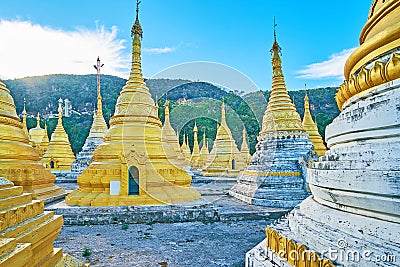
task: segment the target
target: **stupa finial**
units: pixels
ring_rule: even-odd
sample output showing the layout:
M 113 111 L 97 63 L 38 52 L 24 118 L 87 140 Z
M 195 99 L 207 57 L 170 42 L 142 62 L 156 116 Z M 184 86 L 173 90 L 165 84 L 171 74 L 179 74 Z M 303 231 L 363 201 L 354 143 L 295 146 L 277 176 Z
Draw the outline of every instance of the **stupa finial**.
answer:
M 27 112 L 26 111 L 26 100 L 24 96 L 23 101 L 24 104 L 23 105 L 23 110 L 22 114 L 26 116 Z
M 40 128 L 40 114 L 38 111 L 37 116 L 37 126 L 35 127 Z
M 98 115 L 102 115 L 102 98 L 101 93 L 100 76 L 100 69 L 105 65 L 101 63 L 99 56 L 98 56 L 97 60 L 97 64 L 93 66 L 97 71 L 97 96 L 97 113 Z
M 142 38 L 143 32 L 142 28 L 140 24 L 139 17 L 139 6 L 141 3 L 141 1 L 139 0 L 137 0 L 136 5 L 136 18 L 135 23 L 132 28 L 131 32 L 131 36 L 134 37 L 137 35 L 138 35 L 138 37 Z
M 276 30 L 278 24 L 276 23 L 276 19 L 274 15 L 274 26 L 273 24 L 274 30 L 274 42 L 272 47 L 270 51 L 275 57 L 275 53 L 279 58 L 279 53 L 281 52 L 281 48 L 278 43 L 277 41 L 277 37 Z

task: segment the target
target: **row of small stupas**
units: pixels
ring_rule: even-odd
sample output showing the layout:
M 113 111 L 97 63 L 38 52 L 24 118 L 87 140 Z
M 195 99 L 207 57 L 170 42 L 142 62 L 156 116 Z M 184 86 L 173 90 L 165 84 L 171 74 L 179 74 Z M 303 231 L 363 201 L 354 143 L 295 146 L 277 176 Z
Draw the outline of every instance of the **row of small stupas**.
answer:
M 31 128 L 28 132 L 26 122 L 26 115 L 25 102 L 24 107 L 22 114 L 23 129 L 29 140 L 31 146 L 36 149 L 39 155 L 41 163 L 48 169 L 60 171 L 67 171 L 71 170 L 71 165 L 75 160 L 75 156 L 71 148 L 68 136 L 63 126 L 61 103 L 59 101 L 58 116 L 58 121 L 55 129 L 51 135 L 50 142 L 48 136 L 47 126 L 46 122 L 43 129 L 40 124 L 40 114 L 37 115 L 37 127 Z
M 165 119 L 162 131 L 162 142 L 170 144 L 175 149 L 166 152 L 170 159 L 180 166 L 191 166 L 192 168 L 202 170 L 202 176 L 222 176 L 235 177 L 249 165 L 251 156 L 249 152 L 245 127 L 243 130 L 241 150 L 239 150 L 227 124 L 225 114 L 225 104 L 222 102 L 221 113 L 221 121 L 220 125 L 217 129 L 216 137 L 210 154 L 204 133 L 203 140 L 203 144 L 201 150 L 198 139 L 196 122 L 193 129 L 194 138 L 193 149 L 190 150 L 186 134 L 181 146 L 179 143 L 178 135 L 172 127 L 170 123 L 169 112 L 169 103 L 167 99 L 165 105 Z M 37 116 L 37 125 L 28 131 L 26 125 L 26 114 L 25 103 L 22 118 L 25 132 L 29 135 L 30 143 L 39 153 L 42 163 L 53 171 L 68 171 L 72 170 L 77 176 L 82 173 L 82 170 L 86 169 L 92 161 L 94 152 L 98 145 L 102 143 L 108 128 L 103 116 L 102 109 L 102 99 L 100 91 L 100 68 L 102 65 L 98 57 L 96 69 L 98 70 L 98 85 L 97 110 L 94 112 L 93 121 L 90 131 L 85 143 L 75 159 L 68 137 L 62 124 L 62 114 L 59 106 L 59 120 L 56 129 L 53 133 L 50 142 L 47 133 L 47 124 L 44 125 L 44 129 L 40 127 L 40 115 Z M 316 125 L 312 119 L 309 107 L 308 97 L 306 94 L 304 115 L 302 126 L 307 133 L 314 146 L 314 151 L 320 156 L 324 154 L 326 150 Z M 275 99 L 276 90 L 272 90 L 271 101 Z M 286 96 L 286 101 L 289 101 Z
M 193 129 L 193 141 L 192 150 L 190 150 L 187 134 L 184 135 L 182 144 L 179 150 L 178 142 L 178 138 L 174 130 L 170 124 L 168 102 L 166 102 L 165 121 L 163 128 L 163 135 L 168 142 L 177 145 L 176 151 L 183 165 L 189 165 L 195 169 L 202 170 L 202 176 L 216 176 L 235 177 L 249 165 L 251 157 L 248 146 L 245 127 L 243 130 L 241 150 L 239 150 L 233 138 L 229 127 L 226 122 L 225 111 L 225 105 L 223 102 L 221 109 L 222 113 L 220 126 L 217 129 L 216 137 L 210 154 L 204 132 L 201 150 L 198 140 L 198 131 L 196 122 Z M 317 126 L 312 119 L 309 107 L 308 96 L 304 98 L 305 104 L 304 116 L 301 127 L 308 135 L 309 140 L 313 143 L 313 149 L 318 156 L 324 155 L 326 148 L 318 131 Z

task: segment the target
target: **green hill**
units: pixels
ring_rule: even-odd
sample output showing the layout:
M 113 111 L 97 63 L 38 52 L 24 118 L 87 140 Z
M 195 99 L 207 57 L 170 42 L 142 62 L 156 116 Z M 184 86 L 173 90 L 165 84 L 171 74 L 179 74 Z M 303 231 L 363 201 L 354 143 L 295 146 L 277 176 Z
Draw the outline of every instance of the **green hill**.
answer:
M 227 108 L 227 122 L 239 147 L 242 141 L 241 133 L 244 126 L 246 127 L 250 149 L 253 153 L 257 136 L 260 129 L 262 117 L 266 107 L 269 92 L 260 91 L 249 93 L 241 97 L 235 93 L 226 91 L 221 88 L 209 83 L 184 80 L 156 79 L 150 79 L 146 81 L 154 100 L 158 98 L 160 120 L 164 121 L 164 104 L 167 93 L 170 104 L 172 126 L 180 132 L 181 142 L 184 133 L 188 133 L 191 144 L 193 139 L 192 129 L 196 118 L 199 131 L 199 140 L 205 130 L 210 147 L 215 137 L 217 124 L 220 120 L 221 98 L 225 101 Z M 31 77 L 4 81 L 14 98 L 18 113 L 22 112 L 24 96 L 26 100 L 26 107 L 29 115 L 28 120 L 28 129 L 36 125 L 35 115 L 38 111 L 45 116 L 51 113 L 56 113 L 58 98 L 70 99 L 73 108 L 77 113 L 68 118 L 64 118 L 64 125 L 69 136 L 74 153 L 79 152 L 84 143 L 89 131 L 92 121 L 93 110 L 96 105 L 97 92 L 96 87 L 96 75 L 46 75 L 48 76 Z M 319 130 L 323 136 L 326 127 L 339 112 L 334 101 L 335 88 L 320 88 L 309 90 L 309 95 L 311 107 L 311 112 L 317 119 Z M 103 99 L 103 110 L 107 124 L 114 111 L 115 103 L 121 89 L 125 84 L 126 80 L 113 76 L 101 75 L 101 87 Z M 306 91 L 289 91 L 290 96 L 294 99 L 298 112 L 303 116 L 303 99 Z M 54 130 L 57 120 L 53 118 L 47 119 L 49 134 Z

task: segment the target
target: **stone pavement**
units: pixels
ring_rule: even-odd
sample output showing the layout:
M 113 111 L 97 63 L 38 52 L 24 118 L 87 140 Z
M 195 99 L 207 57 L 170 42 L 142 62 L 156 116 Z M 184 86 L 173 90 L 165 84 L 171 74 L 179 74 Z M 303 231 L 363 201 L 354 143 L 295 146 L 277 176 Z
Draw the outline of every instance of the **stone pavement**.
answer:
M 245 266 L 245 253 L 265 238 L 265 227 L 287 212 L 288 210 L 249 205 L 228 195 L 228 191 L 235 182 L 231 179 L 224 180 L 220 179 L 194 179 L 193 186 L 203 195 L 200 199 L 192 202 L 169 205 L 138 206 L 130 207 L 71 207 L 66 205 L 64 201 L 47 204 L 45 209 L 53 211 L 64 216 L 64 227 L 55 244 L 56 247 L 63 247 L 64 253 L 68 253 L 80 259 L 89 261 L 91 266 L 118 266 L 123 267 L 138 266 L 142 267 L 153 266 L 201 267 L 206 266 Z M 58 184 L 68 192 L 76 188 L 76 184 Z M 92 254 L 88 257 L 83 257 L 82 253 L 85 247 L 91 250 Z
M 197 183 L 193 185 L 202 194 L 201 198 L 195 201 L 170 205 L 155 205 L 141 206 L 119 207 L 83 207 L 69 206 L 63 201 L 50 203 L 45 206 L 45 210 L 51 211 L 64 216 L 64 225 L 103 225 L 121 223 L 126 223 L 130 224 L 139 223 L 162 223 L 193 222 L 195 221 L 206 222 L 258 220 L 275 220 L 289 211 L 287 209 L 277 208 L 268 208 L 259 206 L 249 205 L 230 196 L 227 193 L 233 182 L 219 182 Z M 74 189 L 70 184 L 60 184 L 67 191 Z
M 65 225 L 55 243 L 55 247 L 62 247 L 64 252 L 83 260 L 87 260 L 81 255 L 85 247 L 89 248 L 92 252 L 90 256 L 90 266 L 125 267 L 154 267 L 166 266 L 171 267 L 201 267 L 226 266 L 235 267 L 244 266 L 246 252 L 265 238 L 265 227 L 271 222 L 266 220 L 259 220 L 255 221 L 227 222 L 204 223 L 200 222 L 174 223 L 170 224 L 135 224 L 127 225 L 128 230 L 121 225 L 66 226 Z

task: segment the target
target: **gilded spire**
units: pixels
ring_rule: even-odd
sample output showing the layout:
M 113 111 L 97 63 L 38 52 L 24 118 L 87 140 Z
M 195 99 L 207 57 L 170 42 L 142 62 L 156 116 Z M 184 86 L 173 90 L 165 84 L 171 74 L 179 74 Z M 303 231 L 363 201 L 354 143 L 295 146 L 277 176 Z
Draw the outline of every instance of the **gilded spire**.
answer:
M 309 104 L 309 100 L 307 92 L 304 99 L 304 115 L 302 125 L 304 129 L 309 135 L 309 140 L 313 143 L 314 147 L 314 151 L 316 152 L 318 156 L 322 156 L 325 155 L 326 149 L 321 136 L 318 131 L 318 128 L 316 124 L 313 120 L 311 114 Z
M 29 137 L 28 133 L 27 124 L 27 119 L 26 104 L 26 100 L 24 97 L 24 104 L 22 114 L 23 126 L 23 130 L 25 134 Z
M 277 42 L 276 33 L 276 24 L 274 20 L 274 42 L 271 49 L 272 57 L 272 89 L 269 100 L 268 105 L 263 118 L 262 131 L 261 129 L 260 136 L 266 133 L 280 131 L 303 131 L 301 124 L 300 116 L 297 112 L 295 106 L 292 102 L 286 88 L 282 67 L 282 62 L 280 56 L 281 48 Z
M 22 114 L 25 115 L 25 118 L 27 113 L 26 108 L 26 100 L 24 96 L 23 103 L 24 103 L 23 106 L 23 110 Z
M 200 156 L 200 150 L 198 140 L 198 130 L 197 125 L 195 120 L 193 131 L 193 147 L 192 151 L 191 160 L 190 160 L 193 167 L 199 167 L 197 161 L 199 160 Z
M 37 116 L 37 123 L 36 128 L 40 128 L 40 114 L 38 111 Z
M 110 126 L 121 123 L 121 121 L 129 120 L 132 122 L 143 122 L 144 117 L 149 118 L 144 121 L 148 121 L 152 124 L 156 125 L 161 128 L 162 124 L 158 117 L 158 109 L 154 102 L 143 78 L 141 64 L 141 41 L 143 32 L 139 20 L 139 7 L 140 1 L 137 0 L 136 19 L 131 31 L 131 34 L 133 38 L 132 47 L 132 63 L 130 75 L 128 80 L 120 93 L 120 95 L 117 100 L 114 116 L 110 119 Z
M 132 65 L 129 79 L 126 85 L 131 84 L 136 85 L 136 89 L 140 88 L 147 89 L 145 84 L 143 80 L 141 65 L 141 40 L 143 36 L 143 31 L 139 19 L 139 6 L 141 1 L 137 0 L 136 7 L 136 19 L 134 24 L 131 30 L 131 36 L 133 39 L 132 47 L 133 45 L 132 54 Z M 128 89 L 126 86 L 123 89 Z

